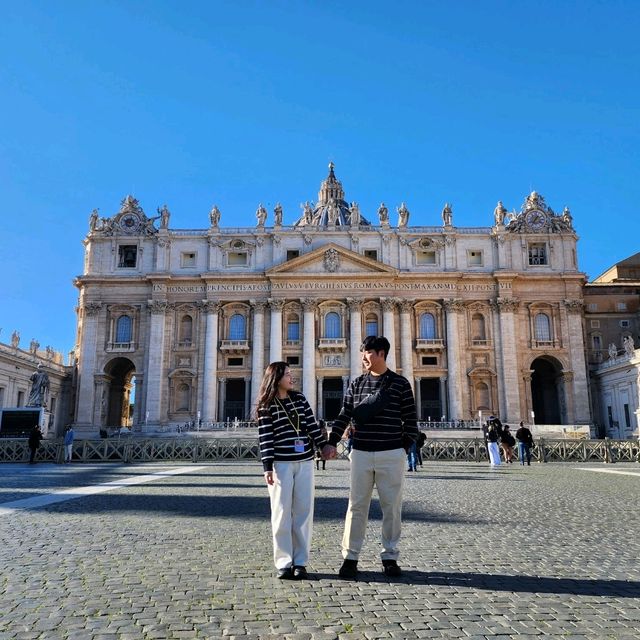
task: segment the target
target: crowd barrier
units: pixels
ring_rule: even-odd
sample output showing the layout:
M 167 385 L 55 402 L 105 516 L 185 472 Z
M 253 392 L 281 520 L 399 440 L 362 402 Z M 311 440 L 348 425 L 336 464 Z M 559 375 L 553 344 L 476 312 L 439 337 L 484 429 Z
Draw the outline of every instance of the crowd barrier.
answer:
M 124 462 L 128 463 L 180 461 L 199 462 L 226 460 L 257 460 L 259 456 L 258 442 L 256 437 L 220 438 L 136 438 L 123 439 L 75 440 L 73 447 L 73 461 L 85 463 L 110 462 Z M 539 463 L 562 462 L 602 462 L 606 463 L 625 462 L 640 462 L 640 443 L 636 440 L 583 440 L 539 438 L 532 450 L 532 460 Z M 422 450 L 423 459 L 438 461 L 486 461 L 488 457 L 484 440 L 476 438 L 428 438 Z M 29 460 L 29 449 L 26 439 L 0 438 L 0 462 L 22 463 Z M 62 463 L 64 458 L 62 441 L 43 440 L 37 454 L 37 460 L 43 462 Z M 348 457 L 344 441 L 338 445 L 338 457 L 343 458 Z

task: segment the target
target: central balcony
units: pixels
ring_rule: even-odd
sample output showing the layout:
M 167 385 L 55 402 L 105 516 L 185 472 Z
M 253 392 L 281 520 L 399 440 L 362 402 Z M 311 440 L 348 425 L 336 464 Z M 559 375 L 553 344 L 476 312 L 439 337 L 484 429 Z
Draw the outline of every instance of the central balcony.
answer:
M 429 339 L 418 338 L 416 341 L 416 350 L 422 352 L 439 352 L 444 350 L 445 345 L 443 339 Z
M 347 342 L 346 338 L 320 338 L 318 341 L 318 349 L 321 351 L 343 351 L 347 349 Z
M 248 340 L 222 340 L 220 348 L 221 351 L 227 353 L 236 353 L 240 354 L 249 352 L 250 348 Z

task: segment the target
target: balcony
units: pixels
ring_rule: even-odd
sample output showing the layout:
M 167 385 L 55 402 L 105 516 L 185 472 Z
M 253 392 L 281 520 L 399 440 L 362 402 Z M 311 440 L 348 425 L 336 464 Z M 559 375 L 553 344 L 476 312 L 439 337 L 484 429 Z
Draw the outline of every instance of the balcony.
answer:
M 190 340 L 184 340 L 186 341 L 181 341 L 174 343 L 174 350 L 191 350 L 195 349 L 195 343 L 194 343 Z
M 445 345 L 443 339 L 431 339 L 418 338 L 416 341 L 416 350 L 423 352 L 438 352 L 444 350 Z
M 123 353 L 128 352 L 132 352 L 136 350 L 137 346 L 135 342 L 109 342 L 107 345 L 106 351 L 111 352 L 118 352 Z
M 249 352 L 250 348 L 248 340 L 222 340 L 221 343 L 220 350 L 225 353 L 236 353 L 240 354 Z
M 298 340 L 285 340 L 284 345 L 284 347 L 293 348 L 300 348 L 301 346 L 301 340 L 297 339 Z
M 486 348 L 490 346 L 489 340 L 483 339 L 472 339 L 471 342 L 472 347 L 482 348 Z
M 347 340 L 344 338 L 320 338 L 318 341 L 318 349 L 321 351 L 342 351 L 346 350 L 347 346 Z
M 535 349 L 550 349 L 554 348 L 559 347 L 558 341 L 552 340 L 533 340 L 531 346 Z

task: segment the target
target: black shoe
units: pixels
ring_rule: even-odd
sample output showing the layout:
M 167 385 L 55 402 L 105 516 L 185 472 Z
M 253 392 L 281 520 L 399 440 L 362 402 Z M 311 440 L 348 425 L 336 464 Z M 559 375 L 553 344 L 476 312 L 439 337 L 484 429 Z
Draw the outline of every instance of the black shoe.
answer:
M 345 559 L 339 571 L 339 577 L 347 579 L 356 579 L 358 572 L 357 565 L 358 561 L 356 560 Z
M 309 577 L 307 570 L 304 566 L 294 566 L 292 576 L 293 574 L 293 579 L 299 580 L 308 579 Z
M 283 580 L 289 580 L 293 579 L 293 574 L 291 566 L 286 568 L 280 569 L 277 570 L 277 578 Z
M 382 560 L 384 574 L 388 577 L 398 577 L 402 575 L 402 571 L 395 560 Z

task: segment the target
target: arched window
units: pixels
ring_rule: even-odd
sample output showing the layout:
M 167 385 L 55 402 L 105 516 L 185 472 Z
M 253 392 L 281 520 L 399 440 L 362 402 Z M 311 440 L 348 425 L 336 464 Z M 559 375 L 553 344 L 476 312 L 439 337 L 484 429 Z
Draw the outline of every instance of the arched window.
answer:
M 292 341 L 300 341 L 300 326 L 299 317 L 293 314 L 288 316 L 287 323 L 287 340 Z
M 341 338 L 341 328 L 340 317 L 338 313 L 334 312 L 328 312 L 325 317 L 325 338 Z
M 538 313 L 535 317 L 535 332 L 536 340 L 540 342 L 551 342 L 551 328 L 549 316 L 544 313 Z
M 602 339 L 600 335 L 595 333 L 592 337 L 592 341 L 593 349 L 596 350 L 601 350 L 602 348 Z
M 186 343 L 191 344 L 193 337 L 193 318 L 189 315 L 185 315 L 181 318 L 180 325 L 180 336 L 179 341 L 182 343 Z
M 472 317 L 472 340 L 477 341 L 486 341 L 486 337 L 485 322 L 484 316 L 480 313 L 475 313 Z
M 177 388 L 177 411 L 190 411 L 190 406 L 189 397 L 190 395 L 189 390 L 190 392 L 189 386 L 185 383 L 180 383 Z
M 230 317 L 229 330 L 229 340 L 246 340 L 246 321 L 244 316 L 237 313 Z
M 420 339 L 436 339 L 436 331 L 435 318 L 433 314 L 429 313 L 425 313 L 420 316 Z
M 115 343 L 126 343 L 131 342 L 132 338 L 132 320 L 130 316 L 127 315 L 123 315 L 118 318 L 116 325 L 116 330 Z
M 483 382 L 478 382 L 476 386 L 476 404 L 478 410 L 490 410 L 490 399 L 489 388 L 487 384 Z
M 374 314 L 370 314 L 366 316 L 365 327 L 365 336 L 379 336 L 378 321 L 378 317 Z

